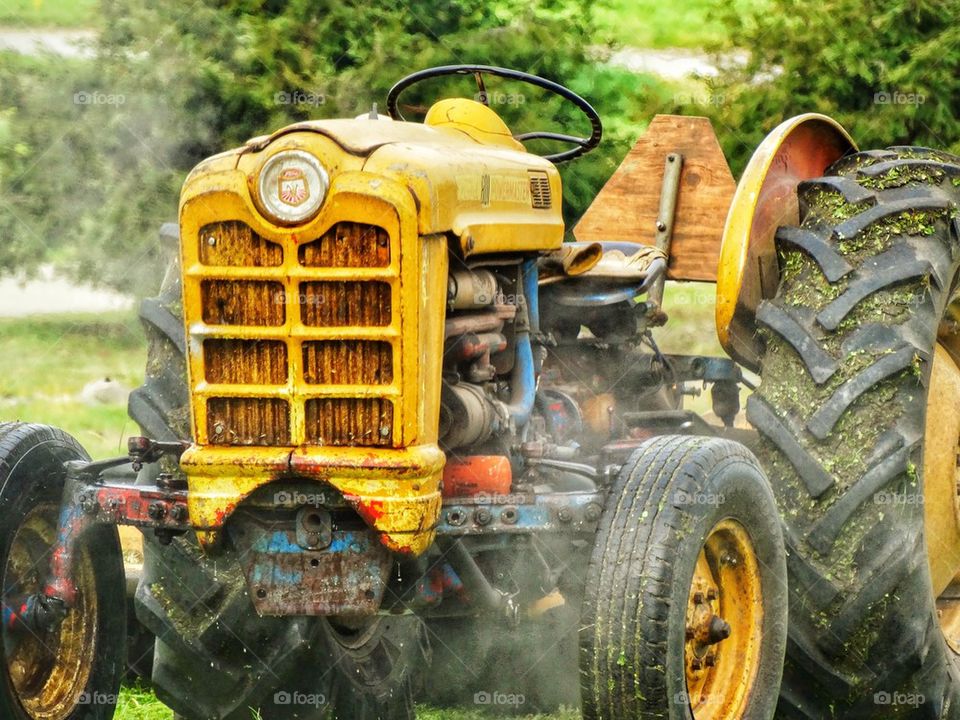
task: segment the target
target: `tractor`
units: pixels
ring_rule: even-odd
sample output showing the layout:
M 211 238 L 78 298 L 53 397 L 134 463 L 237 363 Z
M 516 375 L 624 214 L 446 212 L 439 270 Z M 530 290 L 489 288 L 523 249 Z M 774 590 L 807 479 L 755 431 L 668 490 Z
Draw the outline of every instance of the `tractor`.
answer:
M 15 720 L 110 720 L 126 666 L 127 598 L 119 525 L 142 530 L 144 558 L 129 619 L 153 640 L 147 657 L 130 658 L 181 720 L 295 719 L 407 720 L 421 701 L 513 713 L 571 706 L 598 720 L 953 716 L 959 712 L 960 606 L 954 583 L 960 563 L 956 463 L 960 423 L 959 317 L 951 307 L 960 256 L 960 159 L 923 147 L 861 152 L 837 122 L 814 113 L 787 120 L 766 137 L 736 186 L 706 118 L 657 117 L 566 241 L 558 165 L 597 148 L 602 121 L 587 101 L 560 84 L 516 70 L 458 64 L 413 73 L 391 89 L 384 114 L 297 123 L 201 162 L 182 184 L 178 221 L 160 232 L 175 251 L 159 293 L 139 311 L 150 342 L 144 384 L 130 395 L 129 412 L 141 429 L 122 458 L 95 461 L 64 431 L 25 423 L 0 424 L 0 563 L 4 577 L 0 717 Z M 717 334 L 729 358 L 668 354 L 654 340 L 668 320 L 666 280 L 716 282 Z M 576 107 L 591 130 L 583 136 L 548 130 L 514 134 L 487 100 L 490 77 L 529 84 Z M 423 82 L 474 77 L 478 94 L 433 99 L 420 122 L 405 121 L 403 95 Z M 701 388 L 709 388 L 711 412 L 686 407 Z M 541 156 L 526 149 L 537 140 L 570 146 Z

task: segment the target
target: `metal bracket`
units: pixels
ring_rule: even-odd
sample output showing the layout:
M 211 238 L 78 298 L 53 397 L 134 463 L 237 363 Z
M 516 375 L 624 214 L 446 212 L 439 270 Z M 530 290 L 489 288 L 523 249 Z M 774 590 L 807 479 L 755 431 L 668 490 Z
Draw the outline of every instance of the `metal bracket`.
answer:
M 673 234 L 675 213 L 678 197 L 684 158 L 680 152 L 672 152 L 666 155 L 661 190 L 657 219 L 656 218 L 654 240 L 656 247 L 664 252 L 668 258 Z M 648 297 L 658 305 L 662 307 L 662 302 L 666 272 L 650 287 Z

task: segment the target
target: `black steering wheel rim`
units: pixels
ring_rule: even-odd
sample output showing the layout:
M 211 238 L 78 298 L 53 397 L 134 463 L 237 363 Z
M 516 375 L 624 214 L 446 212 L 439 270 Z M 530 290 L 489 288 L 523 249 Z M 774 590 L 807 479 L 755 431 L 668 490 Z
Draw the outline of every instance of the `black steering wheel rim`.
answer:
M 592 150 L 598 146 L 602 137 L 602 124 L 599 114 L 586 100 L 565 86 L 532 74 L 506 68 L 485 65 L 457 64 L 430 68 L 407 75 L 394 84 L 387 96 L 387 112 L 393 120 L 405 120 L 399 109 L 399 98 L 403 91 L 416 84 L 432 78 L 456 75 L 475 75 L 484 105 L 486 93 L 482 78 L 485 74 L 523 82 L 548 91 L 575 105 L 589 120 L 592 130 L 590 136 L 583 137 L 543 131 L 528 132 L 513 136 L 519 141 L 539 138 L 570 143 L 576 145 L 569 150 L 542 156 L 555 164 L 576 158 Z

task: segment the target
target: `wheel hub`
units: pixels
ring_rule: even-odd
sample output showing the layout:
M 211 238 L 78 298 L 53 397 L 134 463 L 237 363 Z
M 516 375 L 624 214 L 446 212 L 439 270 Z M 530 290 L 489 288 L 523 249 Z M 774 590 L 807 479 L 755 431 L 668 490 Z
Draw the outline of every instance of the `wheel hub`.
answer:
M 85 551 L 77 558 L 76 576 L 79 593 L 75 607 L 66 613 L 62 621 L 46 630 L 3 629 L 4 652 L 12 684 L 24 709 L 33 720 L 64 720 L 71 716 L 88 685 L 95 652 L 97 600 L 93 570 L 89 552 Z M 33 510 L 25 519 L 14 535 L 3 576 L 3 607 L 20 610 L 24 598 L 42 591 L 49 562 L 50 550 L 56 535 L 56 508 L 41 507 Z
M 716 720 L 741 717 L 748 701 L 759 663 L 762 622 L 762 595 L 759 566 L 750 537 L 745 528 L 734 520 L 727 519 L 717 524 L 709 534 L 698 559 L 688 600 L 685 630 L 685 658 L 687 697 L 695 720 Z

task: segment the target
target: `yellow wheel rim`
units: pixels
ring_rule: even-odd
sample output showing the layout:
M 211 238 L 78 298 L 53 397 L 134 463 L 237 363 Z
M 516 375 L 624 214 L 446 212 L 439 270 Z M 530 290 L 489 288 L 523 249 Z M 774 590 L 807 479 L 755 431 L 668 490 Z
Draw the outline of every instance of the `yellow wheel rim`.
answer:
M 763 614 L 760 568 L 750 536 L 742 524 L 732 519 L 724 519 L 711 530 L 699 555 L 689 595 L 686 613 L 685 662 L 687 693 L 694 720 L 714 720 L 743 718 L 756 677 L 760 660 Z
M 88 685 L 95 655 L 97 627 L 97 603 L 95 578 L 89 551 L 84 549 L 76 561 L 75 578 L 78 590 L 77 605 L 68 612 L 59 630 L 48 633 L 23 631 L 15 637 L 5 632 L 3 638 L 8 671 L 21 706 L 33 720 L 66 720 L 74 711 Z M 14 536 L 3 575 L 4 597 L 24 597 L 42 590 L 48 572 L 50 549 L 57 533 L 56 507 L 40 506 L 29 513 Z
M 946 641 L 953 651 L 960 655 L 960 544 L 960 507 L 958 503 L 960 444 L 960 369 L 954 360 L 956 339 L 948 337 L 949 349 L 939 344 L 935 348 L 928 397 L 923 460 L 925 535 L 933 592 L 937 599 L 937 611 Z

